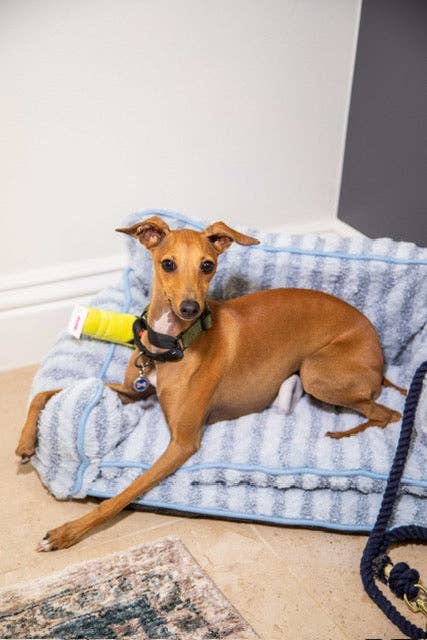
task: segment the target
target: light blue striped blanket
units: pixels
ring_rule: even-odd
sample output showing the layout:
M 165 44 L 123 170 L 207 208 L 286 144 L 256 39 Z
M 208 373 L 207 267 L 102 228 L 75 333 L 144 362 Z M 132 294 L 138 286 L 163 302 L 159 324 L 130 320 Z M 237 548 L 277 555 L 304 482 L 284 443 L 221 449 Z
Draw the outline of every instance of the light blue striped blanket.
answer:
M 325 432 L 353 427 L 364 419 L 354 412 L 322 404 L 305 394 L 290 416 L 272 407 L 260 413 L 206 427 L 201 448 L 181 469 L 139 499 L 141 505 L 209 515 L 295 525 L 318 526 L 339 530 L 369 531 L 374 523 L 399 434 L 400 422 L 384 429 L 370 428 L 356 437 L 335 440 L 325 437 Z M 211 297 L 224 299 L 271 287 L 305 287 L 326 291 L 349 301 L 369 317 L 379 332 L 385 353 L 387 377 L 406 388 L 418 364 L 427 358 L 426 302 L 427 298 L 427 251 L 412 244 L 383 239 L 371 240 L 364 237 L 343 238 L 335 236 L 271 234 L 245 229 L 261 240 L 261 245 L 250 247 L 232 246 L 220 259 L 220 267 L 212 284 Z M 32 388 L 32 394 L 60 386 L 65 390 L 51 399 L 40 416 L 38 447 L 33 461 L 42 481 L 58 499 L 114 496 L 152 463 L 168 444 L 168 429 L 156 399 L 123 406 L 115 393 L 104 386 L 104 382 L 121 382 L 131 351 L 127 348 L 85 338 L 78 340 L 64 333 L 43 361 Z M 427 390 L 424 390 L 417 413 L 416 430 L 394 517 L 394 524 L 427 524 Z M 95 296 L 91 305 L 139 314 L 149 299 L 152 272 L 150 254 L 132 239 L 127 239 L 131 262 L 119 281 Z M 188 226 L 202 229 L 205 225 L 169 212 L 150 211 L 128 217 L 125 224 L 131 224 L 150 214 L 164 215 L 173 227 Z M 393 389 L 383 389 L 382 403 L 402 411 L 405 399 Z

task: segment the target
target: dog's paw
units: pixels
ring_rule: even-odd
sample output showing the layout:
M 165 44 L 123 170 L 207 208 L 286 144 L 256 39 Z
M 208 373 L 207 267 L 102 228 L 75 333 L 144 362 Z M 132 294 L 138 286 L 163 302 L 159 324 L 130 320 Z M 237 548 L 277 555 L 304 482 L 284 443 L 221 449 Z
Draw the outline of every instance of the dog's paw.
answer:
M 289 415 L 294 409 L 296 405 L 303 395 L 304 391 L 300 378 L 296 373 L 284 381 L 281 386 L 278 394 L 272 406 L 277 408 L 282 413 Z
M 82 535 L 77 528 L 72 522 L 63 525 L 46 533 L 43 539 L 41 540 L 36 548 L 37 551 L 42 552 L 53 551 L 70 547 L 76 543 L 81 539 Z
M 51 541 L 49 533 L 47 533 L 37 546 L 36 549 L 39 552 L 45 552 L 55 550 Z
M 15 454 L 15 462 L 18 467 L 27 464 L 31 459 L 35 452 L 34 450 L 26 449 L 27 450 L 16 449 Z

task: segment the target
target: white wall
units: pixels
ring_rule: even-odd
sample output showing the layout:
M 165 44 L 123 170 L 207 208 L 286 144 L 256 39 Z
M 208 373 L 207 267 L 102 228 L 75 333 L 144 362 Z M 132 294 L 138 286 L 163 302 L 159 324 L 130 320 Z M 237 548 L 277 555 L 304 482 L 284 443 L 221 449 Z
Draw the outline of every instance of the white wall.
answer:
M 174 208 L 206 217 L 221 216 L 238 223 L 263 224 L 335 216 L 359 13 L 359 0 L 315 0 L 303 2 L 277 0 L 2 0 L 0 7 L 0 56 L 2 141 L 0 174 L 3 182 L 0 192 L 3 236 L 20 251 L 0 252 L 0 267 L 3 273 L 117 252 L 118 242 L 112 228 L 127 212 L 148 207 Z
M 96 263 L 95 272 L 117 268 L 116 257 L 123 243 L 113 229 L 127 213 L 149 207 L 179 210 L 205 219 L 222 218 L 232 223 L 270 226 L 283 222 L 308 223 L 334 219 L 336 212 L 361 0 L 1 0 L 0 5 L 0 60 L 1 94 L 0 199 L 3 249 L 0 253 L 1 290 L 21 289 L 58 278 L 58 272 L 68 271 L 72 277 Z

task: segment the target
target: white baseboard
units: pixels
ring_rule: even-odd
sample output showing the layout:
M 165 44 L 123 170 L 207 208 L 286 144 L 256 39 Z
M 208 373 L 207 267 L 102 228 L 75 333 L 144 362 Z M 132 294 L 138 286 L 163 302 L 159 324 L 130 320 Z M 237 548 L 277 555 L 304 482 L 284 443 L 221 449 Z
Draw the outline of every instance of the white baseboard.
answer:
M 114 275 L 119 276 L 126 262 L 125 256 L 117 255 L 104 258 L 64 264 L 2 277 L 0 281 L 0 350 L 1 356 L 0 367 L 2 371 L 37 363 L 52 345 L 58 335 L 66 325 L 72 308 L 77 303 L 86 304 L 91 296 L 114 281 Z
M 120 272 L 126 263 L 126 257 L 121 254 L 100 258 L 78 261 L 51 266 L 3 276 L 0 279 L 0 313 L 4 311 L 59 301 L 92 294 L 111 282 L 111 274 Z
M 336 233 L 342 236 L 362 236 L 363 234 L 359 231 L 354 228 L 350 225 L 338 219 L 334 220 L 333 228 Z
M 76 303 L 87 304 L 89 297 L 114 281 L 114 275 L 119 276 L 127 260 L 124 255 L 116 255 L 109 257 L 63 264 L 6 276 L 0 278 L 0 370 L 7 370 L 38 363 L 66 325 L 72 308 Z M 296 233 L 316 232 L 324 234 L 337 233 L 341 235 L 351 235 L 357 233 L 352 227 L 338 220 L 325 219 L 303 224 L 286 224 L 274 229 Z

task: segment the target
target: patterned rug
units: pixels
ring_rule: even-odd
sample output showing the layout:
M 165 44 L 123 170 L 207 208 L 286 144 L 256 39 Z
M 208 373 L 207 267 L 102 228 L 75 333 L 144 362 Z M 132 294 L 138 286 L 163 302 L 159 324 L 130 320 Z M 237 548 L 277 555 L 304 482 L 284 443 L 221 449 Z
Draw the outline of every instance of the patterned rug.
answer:
M 220 638 L 237 639 L 254 639 L 258 637 L 247 623 L 219 591 L 179 540 L 174 537 L 161 540 L 70 567 L 66 570 L 37 580 L 0 591 L 0 638 L 57 638 L 66 639 L 123 638 L 183 640 L 196 640 Z

